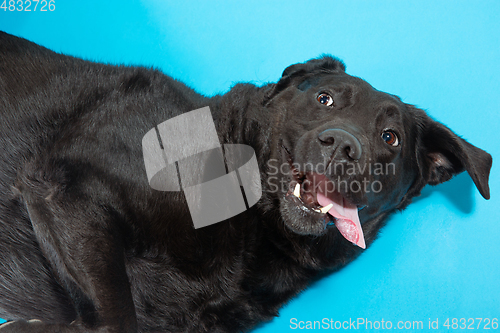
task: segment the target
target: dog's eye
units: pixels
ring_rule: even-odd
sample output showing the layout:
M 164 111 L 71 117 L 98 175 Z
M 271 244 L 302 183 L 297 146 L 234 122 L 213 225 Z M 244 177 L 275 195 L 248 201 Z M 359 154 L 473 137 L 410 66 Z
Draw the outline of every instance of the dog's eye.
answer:
M 327 106 L 331 106 L 335 103 L 334 102 L 333 98 L 329 95 L 325 93 L 322 93 L 318 95 L 317 100 L 320 103 Z
M 384 131 L 383 131 L 381 136 L 384 141 L 388 144 L 395 147 L 399 145 L 399 141 L 398 137 L 394 131 L 390 130 L 386 130 Z

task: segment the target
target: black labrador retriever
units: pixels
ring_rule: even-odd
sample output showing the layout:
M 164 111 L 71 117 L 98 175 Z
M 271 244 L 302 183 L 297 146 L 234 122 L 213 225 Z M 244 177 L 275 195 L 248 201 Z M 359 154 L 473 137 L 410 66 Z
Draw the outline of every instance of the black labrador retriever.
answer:
M 466 170 L 484 198 L 489 199 L 488 177 L 492 162 L 491 155 L 465 141 L 415 107 L 402 102 L 397 96 L 378 91 L 361 79 L 346 74 L 344 63 L 328 55 L 286 68 L 279 82 L 260 87 L 250 84 L 237 84 L 225 95 L 207 98 L 154 69 L 98 64 L 59 54 L 20 38 L 0 32 L 0 317 L 11 320 L 0 327 L 0 332 L 243 332 L 277 315 L 279 308 L 315 279 L 347 264 L 373 242 L 389 214 L 405 208 L 426 184 L 437 185 Z M 262 198 L 242 214 L 202 228 L 194 228 L 183 192 L 156 191 L 149 186 L 141 143 L 145 134 L 157 125 L 176 116 L 209 105 L 221 144 L 243 144 L 253 147 L 260 171 Z

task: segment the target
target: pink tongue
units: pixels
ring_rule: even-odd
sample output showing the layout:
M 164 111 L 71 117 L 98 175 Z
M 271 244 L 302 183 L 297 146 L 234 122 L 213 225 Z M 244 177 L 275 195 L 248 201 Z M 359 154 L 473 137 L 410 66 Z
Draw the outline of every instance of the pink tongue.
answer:
M 332 193 L 329 198 L 318 192 L 317 195 L 317 201 L 323 207 L 333 203 L 333 207 L 327 212 L 331 215 L 336 218 L 335 225 L 340 232 L 347 240 L 364 249 L 366 248 L 364 237 L 361 225 L 359 220 L 358 211 L 356 206 L 345 201 L 340 193 Z

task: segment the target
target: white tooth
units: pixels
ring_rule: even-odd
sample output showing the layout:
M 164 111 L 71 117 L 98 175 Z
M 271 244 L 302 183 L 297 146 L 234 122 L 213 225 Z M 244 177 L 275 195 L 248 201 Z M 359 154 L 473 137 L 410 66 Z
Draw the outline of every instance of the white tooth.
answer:
M 321 210 L 313 208 L 313 211 L 320 213 L 321 213 Z
M 301 184 L 297 183 L 294 190 L 293 194 L 297 197 L 300 198 L 300 185 Z
M 325 214 L 326 213 L 333 207 L 333 203 L 330 204 L 321 208 L 320 209 L 321 213 Z

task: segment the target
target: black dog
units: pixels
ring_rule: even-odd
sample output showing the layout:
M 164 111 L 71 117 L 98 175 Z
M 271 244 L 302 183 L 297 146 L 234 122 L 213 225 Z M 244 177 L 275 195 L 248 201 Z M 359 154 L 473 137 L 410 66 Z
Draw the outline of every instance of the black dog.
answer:
M 1 332 L 240 332 L 277 315 L 278 309 L 320 275 L 338 269 L 353 259 L 374 240 L 389 213 L 405 208 L 426 184 L 440 184 L 466 169 L 484 198 L 489 198 L 488 179 L 492 156 L 461 139 L 443 125 L 430 119 L 423 111 L 401 101 L 398 97 L 376 90 L 363 80 L 346 74 L 343 62 L 328 56 L 288 67 L 279 82 L 261 87 L 239 83 L 226 94 L 208 99 L 160 72 L 144 68 L 101 65 L 58 54 L 24 40 L 0 32 L 0 317 L 13 321 L 0 326 Z M 195 230 L 182 192 L 157 192 L 148 185 L 140 140 L 151 129 L 174 116 L 209 105 L 221 144 L 247 144 L 255 150 L 261 174 L 263 196 L 256 205 L 231 219 Z

